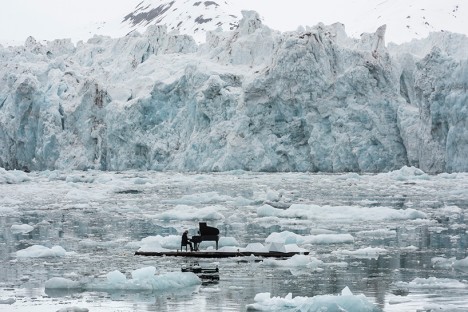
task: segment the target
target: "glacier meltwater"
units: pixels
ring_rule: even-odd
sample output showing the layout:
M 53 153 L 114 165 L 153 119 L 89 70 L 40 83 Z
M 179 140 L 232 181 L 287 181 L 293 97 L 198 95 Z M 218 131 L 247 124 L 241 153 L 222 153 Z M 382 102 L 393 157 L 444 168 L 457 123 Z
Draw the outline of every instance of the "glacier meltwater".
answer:
M 243 171 L 204 174 L 145 171 L 106 172 L 102 171 L 45 171 L 28 173 L 0 169 L 0 311 L 124 311 L 320 311 L 361 312 L 468 311 L 468 242 L 467 223 L 468 201 L 468 173 L 429 175 L 414 167 L 404 167 L 399 170 L 377 174 L 254 173 Z M 179 250 L 181 235 L 187 229 L 190 236 L 196 235 L 200 220 L 220 229 L 219 249 L 224 250 L 262 250 L 269 244 L 284 244 L 286 248 L 310 252 L 284 259 L 245 257 L 217 259 L 196 259 L 173 257 L 146 257 L 133 255 L 137 251 Z M 217 279 L 210 279 L 182 269 L 190 267 L 218 270 Z M 214 251 L 214 242 L 201 242 L 200 251 Z

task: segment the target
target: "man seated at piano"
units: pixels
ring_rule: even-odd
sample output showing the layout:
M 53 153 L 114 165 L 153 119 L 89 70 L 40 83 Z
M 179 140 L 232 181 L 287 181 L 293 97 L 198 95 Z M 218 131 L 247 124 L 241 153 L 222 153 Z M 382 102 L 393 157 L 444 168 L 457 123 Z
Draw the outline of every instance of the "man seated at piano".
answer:
M 190 247 L 190 251 L 193 251 L 193 248 L 192 243 L 188 236 L 188 230 L 185 230 L 182 236 L 181 244 L 181 248 L 188 245 Z

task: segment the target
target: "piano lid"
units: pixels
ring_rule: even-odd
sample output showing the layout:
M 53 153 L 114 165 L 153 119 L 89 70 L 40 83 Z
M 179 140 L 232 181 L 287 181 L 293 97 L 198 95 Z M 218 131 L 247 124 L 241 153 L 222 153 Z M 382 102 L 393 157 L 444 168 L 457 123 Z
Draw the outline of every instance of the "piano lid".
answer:
M 219 235 L 219 229 L 215 227 L 211 227 L 206 225 L 206 222 L 199 222 L 200 235 L 202 236 L 207 235 Z

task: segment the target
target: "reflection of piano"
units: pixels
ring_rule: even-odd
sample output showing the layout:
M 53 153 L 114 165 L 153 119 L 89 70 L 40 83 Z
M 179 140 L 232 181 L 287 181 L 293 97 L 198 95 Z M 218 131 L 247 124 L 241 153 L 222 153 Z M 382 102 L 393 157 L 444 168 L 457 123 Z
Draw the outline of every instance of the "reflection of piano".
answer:
M 194 244 L 194 250 L 197 251 L 198 249 L 199 244 L 203 241 L 215 241 L 216 243 L 216 249 L 218 249 L 219 233 L 219 229 L 212 227 L 206 225 L 206 222 L 200 222 L 199 225 L 199 235 L 197 236 L 192 236 L 191 240 Z

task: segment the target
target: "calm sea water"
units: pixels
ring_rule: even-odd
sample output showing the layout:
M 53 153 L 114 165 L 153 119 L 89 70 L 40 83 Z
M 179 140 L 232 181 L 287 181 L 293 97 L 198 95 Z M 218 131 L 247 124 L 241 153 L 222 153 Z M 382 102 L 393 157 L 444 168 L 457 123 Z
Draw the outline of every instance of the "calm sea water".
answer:
M 93 311 L 245 311 L 257 293 L 269 292 L 274 296 L 313 296 L 327 294 L 339 294 L 346 285 L 356 294 L 362 293 L 384 311 L 418 311 L 429 305 L 449 306 L 468 311 L 468 287 L 450 287 L 450 283 L 441 286 L 421 287 L 401 286 L 400 282 L 410 282 L 417 278 L 450 279 L 468 284 L 468 271 L 456 270 L 450 266 L 435 267 L 431 261 L 435 257 L 463 259 L 468 256 L 467 212 L 468 206 L 468 175 L 462 174 L 424 177 L 403 177 L 387 175 L 319 175 L 299 173 L 261 174 L 238 172 L 214 174 L 195 174 L 136 172 L 112 173 L 88 172 L 30 173 L 31 181 L 18 184 L 0 185 L 0 300 L 14 298 L 16 303 L 0 305 L 2 311 L 54 311 L 67 306 L 85 307 Z M 127 244 L 154 235 L 178 235 L 183 228 L 196 228 L 198 220 L 161 220 L 156 216 L 181 204 L 195 207 L 218 206 L 224 219 L 207 221 L 210 225 L 217 226 L 223 236 L 235 237 L 242 246 L 252 242 L 263 242 L 270 233 L 288 230 L 304 236 L 317 229 L 352 234 L 355 243 L 307 245 L 312 255 L 324 263 L 321 271 L 284 267 L 273 267 L 257 262 L 234 259 L 203 259 L 195 261 L 204 268 L 219 268 L 219 280 L 205 283 L 198 288 L 157 292 L 85 292 L 44 290 L 44 282 L 53 277 L 98 279 L 108 272 L 118 270 L 124 273 L 146 266 L 154 266 L 159 273 L 175 271 L 194 264 L 194 260 L 166 257 L 162 258 L 134 256 Z M 354 215 L 345 220 L 285 218 L 276 223 L 263 222 L 256 214 L 256 209 L 272 199 L 272 194 L 282 194 L 282 198 L 274 204 L 285 209 L 291 204 L 299 203 L 325 206 L 348 206 L 368 208 L 390 207 L 397 210 L 414 209 L 426 213 L 425 220 L 394 220 L 374 221 Z M 35 244 L 49 246 L 58 245 L 76 254 L 58 258 L 17 258 L 15 252 Z M 356 250 L 367 247 L 386 248 L 386 253 L 374 258 L 345 256 L 333 252 L 339 250 Z M 11 232 L 11 224 L 32 224 L 35 230 L 25 234 Z M 394 235 L 373 235 L 382 229 L 394 231 Z

